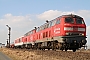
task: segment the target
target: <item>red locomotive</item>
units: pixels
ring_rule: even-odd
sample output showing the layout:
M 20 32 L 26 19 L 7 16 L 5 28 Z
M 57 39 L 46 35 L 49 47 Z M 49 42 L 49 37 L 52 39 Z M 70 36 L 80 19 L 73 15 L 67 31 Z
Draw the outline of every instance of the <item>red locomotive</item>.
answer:
M 86 42 L 87 44 L 86 37 L 86 26 L 83 18 L 77 15 L 69 14 L 71 15 L 63 15 L 54 19 L 50 21 L 46 21 L 46 23 L 42 25 L 41 26 L 36 28 L 36 27 L 32 30 L 26 33 L 23 37 L 16 39 L 14 43 L 15 45 L 15 47 L 29 48 L 42 49 L 46 49 L 50 50 L 48 49 L 54 49 L 52 50 L 57 49 L 58 49 L 67 51 L 68 49 L 73 50 L 74 53 L 76 50 L 77 49 L 85 46 Z

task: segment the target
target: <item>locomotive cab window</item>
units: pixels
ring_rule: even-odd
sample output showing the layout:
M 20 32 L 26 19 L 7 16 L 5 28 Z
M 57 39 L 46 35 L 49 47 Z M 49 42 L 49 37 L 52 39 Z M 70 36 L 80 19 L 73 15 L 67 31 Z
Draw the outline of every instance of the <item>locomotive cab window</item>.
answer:
M 80 18 L 76 18 L 76 23 L 79 24 L 84 24 L 84 21 Z
M 73 18 L 69 17 L 66 17 L 65 19 L 65 23 L 74 23 L 74 22 Z

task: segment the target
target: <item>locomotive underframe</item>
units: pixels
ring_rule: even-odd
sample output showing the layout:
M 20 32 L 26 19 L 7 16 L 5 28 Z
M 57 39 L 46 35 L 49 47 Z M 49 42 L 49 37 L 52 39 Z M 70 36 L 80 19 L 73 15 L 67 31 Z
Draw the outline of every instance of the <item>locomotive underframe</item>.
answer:
M 59 37 L 45 38 L 42 40 L 37 40 L 33 42 L 21 45 L 21 46 L 18 47 L 23 48 L 35 49 L 39 49 L 42 50 L 40 49 L 45 50 L 46 49 L 50 50 L 50 49 L 54 50 L 58 49 L 61 50 L 65 50 L 65 51 L 69 50 L 73 50 L 75 53 L 76 49 L 86 46 L 85 45 L 87 41 L 86 42 L 86 37 L 82 36 L 59 36 Z
M 74 51 L 75 53 L 76 49 L 83 47 L 85 47 L 85 45 L 87 41 L 86 42 L 86 37 L 82 36 L 61 36 L 63 37 L 60 36 L 58 37 L 48 38 L 47 40 L 47 38 L 41 41 L 39 39 L 39 41 L 35 43 L 35 47 L 36 47 L 40 49 L 49 49 L 47 50 L 54 49 L 52 50 L 58 49 L 67 51 L 69 49 Z M 52 40 L 49 40 L 50 39 Z
M 78 47 L 83 47 L 83 45 L 85 45 L 87 41 L 86 42 L 86 37 L 82 36 L 63 36 L 65 37 L 61 37 L 64 38 L 64 43 L 69 44 L 70 44 L 72 45 L 70 46 L 75 45 L 77 44 L 82 45 Z

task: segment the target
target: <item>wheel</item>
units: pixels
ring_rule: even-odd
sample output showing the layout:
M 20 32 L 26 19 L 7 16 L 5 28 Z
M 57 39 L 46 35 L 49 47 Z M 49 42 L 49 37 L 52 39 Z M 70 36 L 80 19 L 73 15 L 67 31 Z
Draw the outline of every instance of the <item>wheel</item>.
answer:
M 67 48 L 65 48 L 65 51 L 67 51 Z
M 47 49 L 50 50 L 50 48 Z
M 64 50 L 62 49 L 61 49 L 62 51 Z
M 77 51 L 75 50 L 77 49 L 73 49 L 73 52 Z
M 40 50 L 41 50 L 41 48 L 37 48 Z
M 42 48 L 42 50 L 45 50 L 45 48 Z
M 62 47 L 59 49 L 63 51 L 65 49 Z

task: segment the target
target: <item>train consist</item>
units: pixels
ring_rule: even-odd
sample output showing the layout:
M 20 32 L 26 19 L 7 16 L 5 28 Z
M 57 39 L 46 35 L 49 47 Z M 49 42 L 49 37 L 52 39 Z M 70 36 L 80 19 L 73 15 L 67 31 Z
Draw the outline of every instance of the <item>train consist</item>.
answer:
M 50 21 L 45 21 L 47 22 L 39 27 L 36 27 L 30 31 L 25 34 L 23 34 L 25 35 L 16 39 L 15 40 L 13 45 L 11 45 L 11 47 L 20 48 L 36 49 L 41 49 L 39 50 L 43 49 L 42 50 L 48 49 L 48 50 L 52 49 L 53 50 L 58 49 L 63 51 L 63 50 L 67 51 L 68 50 L 73 50 L 74 53 L 77 49 L 78 49 L 82 47 L 85 47 L 86 42 L 87 44 L 86 37 L 86 26 L 83 18 L 77 15 L 70 14 L 68 15 L 63 15 L 54 19 Z

